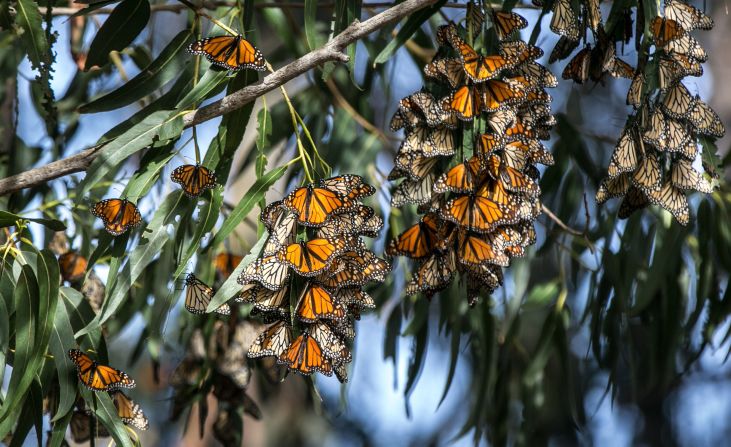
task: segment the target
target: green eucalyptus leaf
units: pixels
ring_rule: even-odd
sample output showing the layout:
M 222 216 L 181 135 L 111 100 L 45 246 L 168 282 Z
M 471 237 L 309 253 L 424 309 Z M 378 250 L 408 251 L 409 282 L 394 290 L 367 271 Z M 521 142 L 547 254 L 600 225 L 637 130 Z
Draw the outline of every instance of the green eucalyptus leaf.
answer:
M 410 39 L 413 34 L 433 15 L 437 13 L 447 0 L 440 0 L 433 5 L 427 8 L 422 9 L 416 12 L 407 19 L 405 24 L 400 28 L 395 38 L 389 41 L 385 48 L 377 55 L 373 63 L 375 67 L 388 61 L 405 42 Z
M 249 213 L 258 202 L 263 199 L 270 186 L 283 176 L 288 167 L 286 166 L 281 166 L 266 174 L 256 181 L 245 194 L 223 223 L 221 227 L 215 235 L 208 247 L 214 247 L 223 242 L 228 236 L 241 222 Z
M 66 353 L 76 345 L 70 317 L 65 303 L 68 293 L 79 293 L 72 289 L 64 287 L 60 291 L 62 303 L 57 306 L 53 323 L 53 330 L 49 344 L 50 351 L 54 358 L 55 368 L 58 374 L 60 390 L 58 409 L 51 419 L 51 423 L 57 423 L 65 418 L 70 412 L 76 400 L 77 390 L 77 380 L 75 372 L 75 366 Z
M 185 48 L 192 36 L 190 30 L 185 30 L 178 33 L 162 51 L 156 59 L 136 76 L 115 90 L 79 107 L 79 113 L 95 113 L 117 109 L 130 104 L 154 92 L 176 78 L 189 62 Z
M 66 226 L 60 220 L 41 218 L 29 218 L 5 211 L 0 210 L 0 228 L 6 227 L 15 226 L 17 221 L 24 220 L 41 224 L 54 231 L 62 231 L 66 229 Z
M 15 4 L 17 9 L 17 13 L 15 17 L 16 24 L 23 30 L 21 37 L 24 48 L 27 52 L 30 61 L 33 68 L 39 68 L 47 62 L 49 45 L 44 31 L 42 27 L 42 18 L 38 8 L 38 4 L 30 0 L 18 0 Z
M 148 23 L 150 16 L 150 5 L 148 0 L 123 0 L 112 12 L 105 21 L 95 36 L 90 46 L 85 65 L 87 71 L 95 66 L 104 66 L 108 61 L 110 51 L 121 51 L 134 41 Z
M 266 241 L 268 236 L 266 235 L 261 237 L 253 247 L 248 255 L 244 257 L 231 274 L 225 281 L 216 291 L 207 308 L 206 312 L 213 312 L 236 295 L 241 290 L 241 286 L 236 280 L 246 267 L 257 258 Z

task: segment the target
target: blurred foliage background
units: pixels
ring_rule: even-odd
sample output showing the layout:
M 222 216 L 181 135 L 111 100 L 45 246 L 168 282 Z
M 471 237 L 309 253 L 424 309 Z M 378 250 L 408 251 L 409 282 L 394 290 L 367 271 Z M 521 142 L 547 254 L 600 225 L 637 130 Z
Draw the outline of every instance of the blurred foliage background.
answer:
M 66 176 L 0 197 L 2 264 L 0 271 L 0 355 L 4 361 L 0 434 L 10 445 L 65 444 L 79 388 L 67 349 L 93 349 L 101 362 L 126 370 L 139 384 L 130 394 L 150 418 L 150 429 L 130 438 L 106 397 L 81 396 L 120 446 L 139 440 L 144 445 L 368 445 L 517 444 L 708 445 L 726 441 L 731 407 L 728 356 L 730 347 L 731 195 L 723 172 L 713 195 L 691 197 L 691 224 L 680 227 L 667 212 L 652 208 L 625 221 L 616 219 L 617 202 L 595 207 L 593 198 L 630 109 L 624 103 L 629 80 L 576 85 L 564 80 L 551 94 L 558 123 L 548 144 L 557 162 L 541 175 L 542 201 L 570 231 L 543 215 L 538 220 L 538 243 L 506 271 L 505 286 L 472 309 L 466 304 L 464 286 L 457 283 L 431 300 L 402 296 L 409 263 L 397 261 L 387 283 L 370 289 L 379 307 L 359 322 L 350 382 L 341 387 L 334 378 L 283 377 L 273 364 L 246 360 L 245 351 L 260 327 L 248 320 L 245 306 L 226 319 L 188 314 L 182 308 L 183 277 L 191 271 L 230 298 L 236 283 L 216 273 L 215 259 L 221 252 L 245 256 L 264 232 L 258 221 L 259 206 L 280 198 L 302 180 L 298 163 L 279 169 L 297 156 L 298 141 L 311 154 L 316 150 L 336 173 L 357 173 L 380 190 L 369 202 L 387 223 L 372 249 L 382 254 L 384 243 L 414 221 L 412 211 L 389 208 L 391 186 L 385 179 L 401 139 L 387 128 L 400 98 L 422 88 L 421 68 L 435 55 L 434 32 L 439 24 L 464 18 L 465 3 L 437 3 L 350 46 L 348 64 L 327 64 L 285 84 L 290 102 L 277 89 L 241 109 L 186 130 L 180 114 L 261 80 L 265 73 L 214 71 L 184 50 L 196 37 L 222 31 L 181 3 L 135 0 L 67 3 L 1 0 L 0 5 L 0 179 L 106 144 L 98 158 L 80 174 Z M 238 0 L 194 3 L 201 11 L 242 32 L 260 48 L 275 70 L 321 45 L 357 18 L 364 20 L 392 5 L 355 0 L 280 2 Z M 711 56 L 704 75 L 687 84 L 729 121 L 731 94 L 723 82 L 729 66 L 724 44 L 730 37 L 725 2 L 692 2 L 716 19 L 717 28 L 697 37 Z M 89 206 L 102 198 L 125 196 L 137 202 L 145 223 L 117 238 L 105 233 L 89 212 Z M 167 179 L 175 166 L 192 162 L 196 143 L 222 186 L 193 201 Z M 559 74 L 567 61 L 545 62 L 558 38 L 547 27 L 551 16 L 531 3 L 507 0 L 505 6 L 525 16 L 531 25 L 522 33 L 547 52 L 541 61 Z M 89 260 L 84 280 L 59 284 L 57 256 L 71 249 Z M 638 0 L 600 2 L 604 19 L 637 18 Z M 618 54 L 632 64 L 638 55 L 631 40 Z M 720 154 L 727 154 L 728 139 L 721 139 Z

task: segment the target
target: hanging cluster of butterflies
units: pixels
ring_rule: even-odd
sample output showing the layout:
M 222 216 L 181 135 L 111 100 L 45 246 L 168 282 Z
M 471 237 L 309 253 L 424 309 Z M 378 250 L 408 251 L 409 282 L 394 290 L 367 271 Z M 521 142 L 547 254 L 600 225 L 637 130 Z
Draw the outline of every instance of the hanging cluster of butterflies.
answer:
M 686 191 L 712 192 L 712 185 L 705 175 L 695 169 L 694 165 L 699 156 L 699 136 L 721 138 L 726 131 L 717 114 L 698 97 L 692 95 L 682 81 L 686 76 L 700 76 L 703 71 L 701 64 L 708 57 L 700 45 L 689 33 L 697 29 L 712 29 L 712 19 L 696 8 L 678 0 L 665 0 L 664 17 L 654 17 L 650 23 L 650 37 L 654 50 L 638 61 L 638 66 L 647 68 L 636 72 L 628 93 L 627 103 L 636 109 L 629 118 L 611 158 L 607 176 L 601 183 L 596 195 L 596 201 L 601 204 L 613 197 L 623 197 L 618 214 L 620 218 L 627 218 L 634 212 L 653 203 L 669 211 L 683 226 L 689 222 L 690 216 Z
M 483 34 L 484 13 L 474 4 L 470 2 L 467 15 L 467 35 L 475 36 L 474 42 L 482 44 L 483 50 L 478 51 L 461 36 L 461 30 L 453 24 L 440 27 L 437 32 L 438 54 L 424 69 L 429 88 L 404 98 L 391 122 L 392 131 L 404 129 L 405 136 L 396 157 L 389 180 L 404 179 L 392 193 L 392 205 L 417 204 L 421 219 L 389 243 L 386 252 L 388 256 L 405 256 L 416 261 L 414 273 L 406 288 L 406 294 L 422 293 L 429 296 L 449 286 L 458 271 L 467 284 L 469 302 L 474 304 L 481 291 L 490 293 L 503 283 L 502 267 L 508 266 L 512 257 L 523 255 L 525 248 L 535 242 L 533 222 L 541 210 L 537 163 L 551 165 L 554 159 L 542 144 L 555 120 L 550 113 L 551 98 L 544 89 L 557 86 L 556 76 L 535 61 L 543 54 L 541 50 L 513 37 L 521 29 L 527 27 L 527 21 L 516 13 L 490 11 L 492 27 Z M 434 97 L 446 93 L 440 101 Z
M 355 338 L 354 323 L 363 309 L 376 307 L 372 298 L 361 287 L 371 281 L 383 282 L 391 266 L 367 249 L 360 236 L 375 237 L 383 225 L 382 219 L 374 214 L 373 209 L 362 204 L 360 200 L 375 193 L 375 188 L 367 184 L 358 175 L 344 175 L 321 180 L 294 190 L 283 199 L 267 206 L 260 215 L 269 235 L 259 259 L 247 266 L 238 279 L 243 288 L 235 301 L 253 304 L 252 315 L 260 315 L 265 322 L 273 323 L 264 330 L 249 348 L 248 357 L 273 356 L 290 370 L 305 375 L 317 372 L 330 376 L 333 372 L 342 383 L 347 380 L 346 364 L 352 360 L 348 343 Z
M 95 392 L 108 392 L 117 410 L 118 415 L 124 424 L 132 426 L 142 430 L 147 430 L 149 423 L 140 406 L 123 393 L 119 388 L 133 388 L 137 385 L 127 374 L 115 368 L 99 364 L 84 352 L 77 349 L 68 350 L 69 357 L 76 366 L 78 379 L 88 389 Z M 86 442 L 92 437 L 104 437 L 109 435 L 107 431 L 98 424 L 90 410 L 85 408 L 83 400 L 78 400 L 70 424 L 72 436 L 75 442 Z

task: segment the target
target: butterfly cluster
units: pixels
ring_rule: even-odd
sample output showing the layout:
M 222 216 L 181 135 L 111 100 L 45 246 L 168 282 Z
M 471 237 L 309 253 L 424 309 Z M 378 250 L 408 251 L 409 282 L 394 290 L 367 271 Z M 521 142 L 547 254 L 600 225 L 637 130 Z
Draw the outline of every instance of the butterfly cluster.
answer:
M 698 97 L 692 95 L 682 81 L 686 76 L 700 76 L 703 71 L 701 63 L 708 59 L 705 51 L 690 34 L 691 30 L 712 28 L 713 21 L 699 10 L 678 0 L 665 0 L 665 16 L 652 18 L 649 37 L 655 49 L 637 64 L 647 68 L 635 74 L 626 101 L 636 109 L 629 118 L 610 160 L 607 177 L 602 181 L 596 195 L 596 201 L 601 204 L 613 197 L 623 197 L 618 214 L 620 218 L 627 218 L 635 211 L 653 204 L 668 210 L 683 226 L 689 222 L 690 216 L 686 191 L 712 192 L 712 185 L 703 173 L 696 170 L 694 164 L 699 157 L 699 137 L 722 137 L 726 131 L 717 114 Z
M 111 398 L 123 423 L 144 430 L 149 427 L 149 423 L 140 406 L 118 389 L 123 388 L 133 388 L 137 384 L 126 373 L 110 366 L 99 364 L 84 352 L 77 349 L 70 349 L 67 354 L 76 367 L 79 381 L 87 388 L 95 392 L 109 392 Z M 93 417 L 83 408 L 83 401 L 77 402 L 77 408 L 72 416 L 71 427 L 72 435 L 77 442 L 82 442 L 91 436 L 91 422 L 94 422 Z M 101 431 L 97 431 L 95 436 L 104 436 Z
M 535 61 L 543 54 L 541 50 L 511 36 L 528 25 L 525 19 L 516 13 L 491 11 L 492 30 L 498 41 L 493 55 L 481 55 L 460 35 L 460 31 L 453 23 L 439 28 L 437 38 L 440 48 L 435 58 L 424 69 L 430 88 L 404 98 L 391 122 L 392 130 L 404 129 L 404 138 L 396 157 L 389 180 L 403 179 L 392 193 L 392 205 L 416 204 L 421 217 L 419 222 L 408 228 L 389 243 L 386 252 L 388 256 L 404 256 L 417 261 L 406 294 L 423 293 L 428 296 L 447 287 L 458 272 L 466 282 L 470 303 L 474 303 L 481 291 L 490 293 L 503 283 L 502 267 L 507 267 L 512 257 L 523 255 L 525 248 L 535 242 L 534 220 L 541 210 L 537 163 L 549 166 L 554 161 L 541 142 L 554 122 L 549 106 L 551 98 L 544 89 L 557 86 L 555 75 Z M 482 30 L 482 22 L 468 19 L 471 30 Z M 446 90 L 450 93 L 440 100 L 433 98 Z
M 263 331 L 249 348 L 248 357 L 273 356 L 291 371 L 306 375 L 316 372 L 329 376 L 334 372 L 341 383 L 347 380 L 346 364 L 353 360 L 348 345 L 355 335 L 354 323 L 363 309 L 376 307 L 372 298 L 361 287 L 371 281 L 383 282 L 391 266 L 366 248 L 360 236 L 375 237 L 383 225 L 382 219 L 374 214 L 373 209 L 362 204 L 360 200 L 375 193 L 375 189 L 357 175 L 341 175 L 298 188 L 281 200 L 268 205 L 262 212 L 261 217 L 269 235 L 260 257 L 246 267 L 238 279 L 243 288 L 236 301 L 252 304 L 252 314 L 259 314 L 265 322 L 273 323 Z

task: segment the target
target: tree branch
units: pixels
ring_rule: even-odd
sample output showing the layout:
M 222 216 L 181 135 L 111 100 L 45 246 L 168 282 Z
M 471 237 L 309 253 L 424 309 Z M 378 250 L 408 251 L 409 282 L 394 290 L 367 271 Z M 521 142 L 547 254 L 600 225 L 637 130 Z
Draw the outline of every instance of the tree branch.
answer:
M 342 52 L 348 45 L 357 41 L 376 31 L 436 2 L 438 0 L 407 0 L 378 14 L 363 22 L 356 21 L 322 47 L 303 56 L 265 77 L 261 83 L 243 88 L 211 104 L 183 115 L 184 127 L 190 127 L 241 108 L 255 99 L 318 66 L 331 61 L 348 62 L 348 56 Z M 95 146 L 74 155 L 22 173 L 0 180 L 0 196 L 41 184 L 60 177 L 85 170 L 99 153 L 100 146 Z

